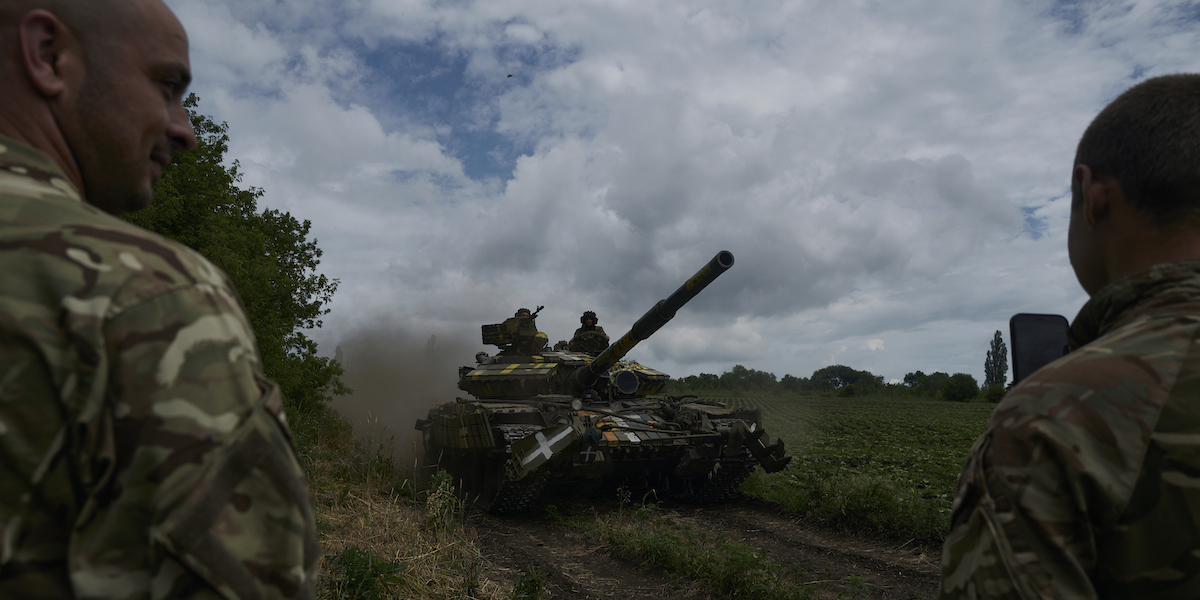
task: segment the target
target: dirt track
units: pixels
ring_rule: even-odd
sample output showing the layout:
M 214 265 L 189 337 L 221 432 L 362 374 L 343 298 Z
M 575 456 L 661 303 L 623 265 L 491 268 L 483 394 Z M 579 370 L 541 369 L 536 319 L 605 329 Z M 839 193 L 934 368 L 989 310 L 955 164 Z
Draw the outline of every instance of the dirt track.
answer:
M 877 599 L 920 599 L 936 597 L 939 570 L 937 549 L 896 542 L 871 540 L 810 526 L 763 503 L 745 502 L 709 507 L 673 506 L 668 508 L 697 528 L 727 535 L 734 540 L 761 550 L 772 561 L 791 566 L 805 574 L 806 585 L 812 585 L 819 598 L 866 597 Z M 482 548 L 494 564 L 518 573 L 537 565 L 546 569 L 546 599 L 571 598 L 594 600 L 707 600 L 721 597 L 706 591 L 701 584 L 681 578 L 653 565 L 645 565 L 610 548 L 598 546 L 543 515 L 516 517 L 500 517 L 478 514 L 471 519 Z M 849 576 L 865 580 L 866 596 L 846 587 Z

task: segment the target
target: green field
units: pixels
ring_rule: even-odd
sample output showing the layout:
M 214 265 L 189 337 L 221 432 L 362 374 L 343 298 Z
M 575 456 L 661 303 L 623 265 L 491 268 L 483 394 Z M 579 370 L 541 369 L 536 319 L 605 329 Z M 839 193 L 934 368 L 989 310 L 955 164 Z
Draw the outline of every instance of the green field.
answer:
M 767 433 L 785 440 L 794 462 L 783 472 L 769 475 L 759 473 L 744 485 L 743 490 L 769 499 L 812 518 L 859 531 L 919 539 L 930 543 L 940 541 L 948 526 L 949 511 L 961 466 L 972 443 L 984 428 L 994 405 L 979 403 L 953 403 L 940 400 L 898 397 L 838 397 L 810 395 L 800 397 L 724 399 L 734 406 L 761 408 Z

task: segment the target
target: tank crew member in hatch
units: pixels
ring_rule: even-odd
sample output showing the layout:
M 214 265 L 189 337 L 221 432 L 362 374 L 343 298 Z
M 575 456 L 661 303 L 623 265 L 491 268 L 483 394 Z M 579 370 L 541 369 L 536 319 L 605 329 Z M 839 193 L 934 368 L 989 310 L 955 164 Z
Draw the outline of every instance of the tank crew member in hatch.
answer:
M 580 317 L 581 327 L 576 330 L 569 344 L 569 350 L 583 352 L 593 355 L 597 355 L 605 350 L 609 345 L 609 336 L 604 332 L 603 328 L 597 325 L 598 321 L 596 313 L 592 311 L 587 311 Z
M 536 312 L 532 312 L 527 308 L 521 307 L 514 313 L 514 317 L 506 319 L 502 327 L 512 341 L 510 349 L 514 354 L 533 354 L 543 351 L 548 343 L 548 336 L 537 329 L 536 320 L 537 314 L 543 307 L 539 306 Z

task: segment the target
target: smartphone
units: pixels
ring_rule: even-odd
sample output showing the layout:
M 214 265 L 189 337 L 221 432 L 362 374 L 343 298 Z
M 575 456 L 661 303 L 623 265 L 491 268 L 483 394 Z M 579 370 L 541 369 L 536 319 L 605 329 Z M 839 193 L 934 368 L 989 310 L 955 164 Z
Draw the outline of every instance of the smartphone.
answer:
M 1018 383 L 1047 364 L 1067 354 L 1069 321 L 1060 315 L 1019 313 L 1010 318 L 1010 338 L 1012 346 L 1013 372 L 1013 384 Z

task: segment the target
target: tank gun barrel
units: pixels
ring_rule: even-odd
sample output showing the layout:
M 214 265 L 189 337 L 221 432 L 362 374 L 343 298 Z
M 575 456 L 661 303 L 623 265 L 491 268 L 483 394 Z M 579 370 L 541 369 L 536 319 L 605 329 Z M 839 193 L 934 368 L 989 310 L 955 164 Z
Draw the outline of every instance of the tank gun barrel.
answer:
M 629 331 L 588 364 L 576 370 L 571 377 L 572 386 L 579 390 L 591 388 L 601 376 L 641 341 L 648 338 L 675 316 L 677 310 L 692 299 L 710 283 L 734 264 L 734 258 L 731 252 L 723 250 L 717 253 L 709 263 L 698 271 L 666 299 L 660 301 L 633 324 Z

